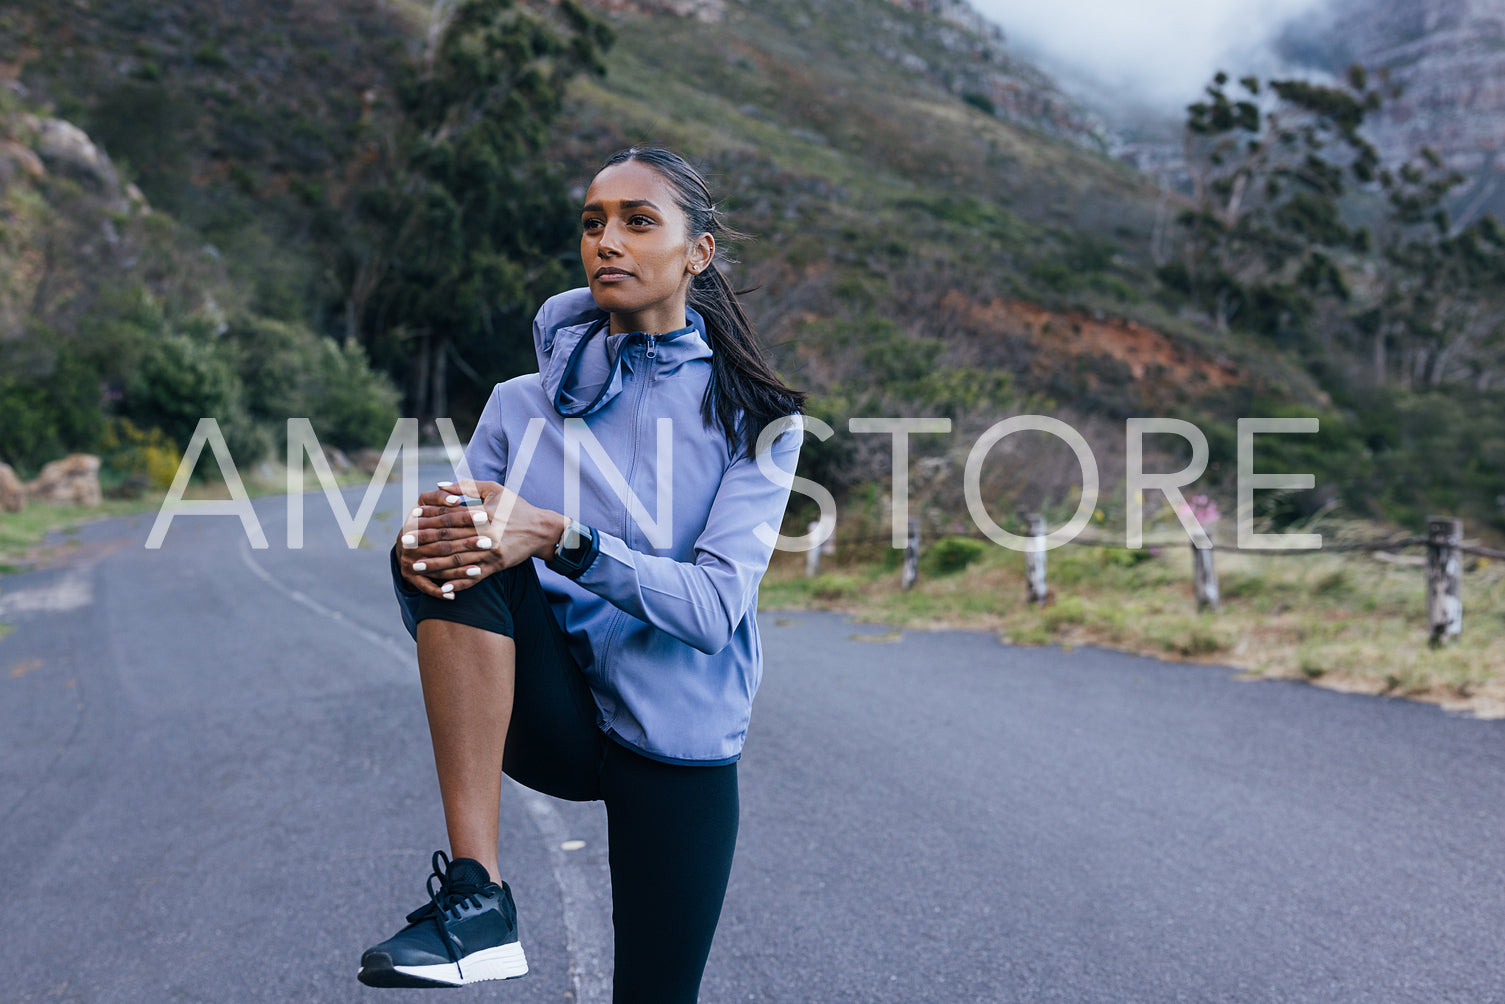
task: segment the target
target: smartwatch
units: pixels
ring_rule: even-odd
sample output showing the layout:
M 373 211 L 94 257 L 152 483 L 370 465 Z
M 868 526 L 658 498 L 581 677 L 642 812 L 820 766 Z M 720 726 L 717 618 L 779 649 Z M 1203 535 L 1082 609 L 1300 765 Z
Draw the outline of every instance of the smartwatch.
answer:
M 544 563 L 554 572 L 576 580 L 593 562 L 599 549 L 599 543 L 592 528 L 572 519 L 556 546 L 553 557 Z

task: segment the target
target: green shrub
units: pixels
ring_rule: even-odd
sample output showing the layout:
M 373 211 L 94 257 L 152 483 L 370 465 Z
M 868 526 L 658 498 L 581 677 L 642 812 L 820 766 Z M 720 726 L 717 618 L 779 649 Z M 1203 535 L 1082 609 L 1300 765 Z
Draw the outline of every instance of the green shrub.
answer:
M 342 347 L 325 338 L 319 348 L 318 381 L 305 388 L 308 414 L 323 442 L 345 449 L 384 446 L 399 417 L 398 401 L 400 395 L 387 376 L 372 369 L 360 347 L 352 342 Z
M 989 115 L 996 115 L 996 107 L 993 101 L 984 93 L 968 91 L 962 95 L 962 100 L 966 103 Z
M 856 596 L 862 589 L 862 582 L 854 576 L 839 574 L 824 573 L 809 581 L 810 594 L 816 599 L 831 602 L 837 602 Z
M 924 552 L 922 562 L 924 574 L 937 577 L 959 572 L 982 558 L 986 551 L 986 546 L 983 542 L 970 538 L 950 536 L 941 539 Z
M 126 393 L 126 412 L 140 427 L 161 427 L 179 446 L 187 443 L 203 416 L 219 417 L 223 428 L 224 417 L 240 406 L 240 385 L 231 363 L 215 350 L 213 345 L 181 334 L 169 333 L 160 338 L 128 385 Z
M 227 334 L 244 381 L 246 408 L 253 418 L 269 428 L 283 429 L 288 418 L 307 417 L 322 443 L 344 449 L 384 446 L 399 415 L 399 393 L 387 377 L 371 368 L 361 347 L 352 343 L 343 346 L 300 325 L 259 317 L 237 319 Z
M 1048 630 L 1054 633 L 1064 626 L 1085 623 L 1088 618 L 1089 610 L 1085 601 L 1078 597 L 1068 597 L 1057 600 L 1042 611 L 1042 621 Z
M 1067 264 L 1057 261 L 1044 260 L 1031 263 L 1026 270 L 1026 274 L 1030 280 L 1054 292 L 1064 293 L 1075 289 L 1079 281 L 1077 271 Z
M 1354 591 L 1352 582 L 1346 569 L 1340 568 L 1323 575 L 1312 587 L 1312 593 L 1317 596 L 1336 598 L 1342 598 L 1349 595 Z
M 160 338 L 127 385 L 123 414 L 140 428 L 160 428 L 180 450 L 186 448 L 202 417 L 214 417 L 237 466 L 259 461 L 268 454 L 272 441 L 266 430 L 257 426 L 244 408 L 242 384 L 220 341 L 170 332 Z M 211 465 L 207 450 L 201 456 L 200 471 Z
M 1103 565 L 1122 568 L 1134 568 L 1141 564 L 1155 559 L 1156 555 L 1149 548 L 1105 547 L 1100 549 L 1100 556 Z
M 33 472 L 47 462 L 71 451 L 92 451 L 103 430 L 100 379 L 93 366 L 65 349 L 22 366 L 0 365 L 0 459 L 23 472 Z
M 164 490 L 170 486 L 180 463 L 181 454 L 162 429 L 141 430 L 126 418 L 116 416 L 110 420 L 99 446 L 102 461 L 101 482 L 106 492 L 112 496 L 135 497 L 147 490 Z
M 1254 574 L 1231 573 L 1220 578 L 1220 595 L 1224 600 L 1228 600 L 1258 596 L 1265 591 L 1267 583 L 1263 576 Z
M 1188 657 L 1208 656 L 1229 649 L 1229 643 L 1216 628 L 1208 624 L 1182 621 L 1172 621 L 1151 625 L 1146 633 L 1147 639 L 1159 645 L 1164 651 Z

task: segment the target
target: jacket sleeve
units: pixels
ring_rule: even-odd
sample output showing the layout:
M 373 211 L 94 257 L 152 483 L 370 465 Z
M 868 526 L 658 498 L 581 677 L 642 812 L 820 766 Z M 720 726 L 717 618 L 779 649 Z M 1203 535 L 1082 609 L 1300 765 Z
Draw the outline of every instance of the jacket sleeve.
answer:
M 776 438 L 763 465 L 770 470 L 766 475 L 753 456 L 741 456 L 724 473 L 703 529 L 695 540 L 693 561 L 679 561 L 672 557 L 647 554 L 631 549 L 622 538 L 598 531 L 599 553 L 576 583 L 622 609 L 706 654 L 713 654 L 727 646 L 752 605 L 773 550 L 773 535 L 779 533 L 803 436 L 802 422 Z

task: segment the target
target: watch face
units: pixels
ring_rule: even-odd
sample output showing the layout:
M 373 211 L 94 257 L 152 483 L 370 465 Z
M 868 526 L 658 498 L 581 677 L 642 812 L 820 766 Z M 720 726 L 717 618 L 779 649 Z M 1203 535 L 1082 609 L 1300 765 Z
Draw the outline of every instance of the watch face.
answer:
M 580 523 L 572 521 L 563 534 L 556 552 L 560 558 L 571 561 L 579 560 L 588 549 L 591 538 L 591 531 Z

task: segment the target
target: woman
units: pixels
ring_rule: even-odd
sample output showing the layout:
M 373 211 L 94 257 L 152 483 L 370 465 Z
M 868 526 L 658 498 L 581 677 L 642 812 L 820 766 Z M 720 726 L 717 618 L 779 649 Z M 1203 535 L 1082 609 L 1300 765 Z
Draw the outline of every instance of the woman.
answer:
M 527 973 L 510 892 L 497 865 L 501 773 L 558 798 L 606 801 L 615 934 L 615 1001 L 694 1002 L 725 892 L 738 826 L 736 767 L 762 665 L 755 615 L 757 586 L 770 557 L 799 449 L 801 395 L 785 386 L 764 362 L 747 319 L 716 265 L 717 237 L 729 235 L 699 174 L 672 152 L 634 148 L 611 157 L 590 184 L 582 214 L 581 257 L 590 286 L 552 297 L 533 324 L 540 371 L 496 386 L 465 455 L 473 477 L 421 495 L 392 557 L 404 620 L 414 635 L 452 857 L 436 851 L 428 904 L 408 916 L 408 927 L 363 954 L 360 980 L 375 986 L 448 986 Z

